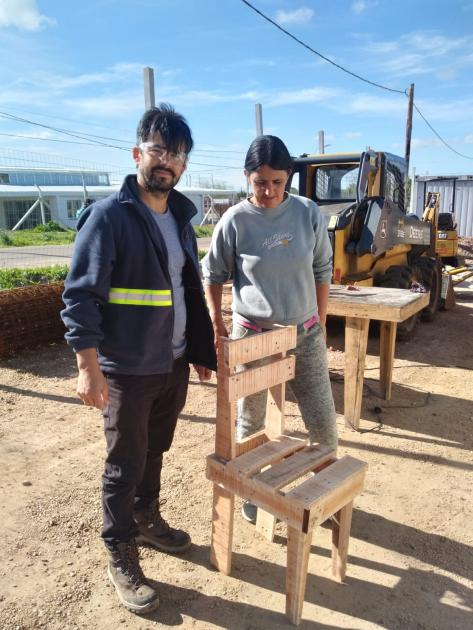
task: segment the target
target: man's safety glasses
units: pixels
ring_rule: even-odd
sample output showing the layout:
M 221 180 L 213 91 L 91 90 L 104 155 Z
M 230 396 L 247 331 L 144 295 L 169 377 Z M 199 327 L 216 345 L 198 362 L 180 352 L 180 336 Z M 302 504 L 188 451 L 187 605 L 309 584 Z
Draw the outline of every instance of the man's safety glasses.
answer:
M 161 160 L 166 160 L 170 162 L 182 164 L 186 162 L 187 158 L 187 154 L 185 152 L 181 152 L 175 153 L 168 150 L 164 147 L 158 144 L 150 142 L 143 142 L 139 144 L 139 149 L 144 152 L 148 153 L 151 157 L 160 159 Z

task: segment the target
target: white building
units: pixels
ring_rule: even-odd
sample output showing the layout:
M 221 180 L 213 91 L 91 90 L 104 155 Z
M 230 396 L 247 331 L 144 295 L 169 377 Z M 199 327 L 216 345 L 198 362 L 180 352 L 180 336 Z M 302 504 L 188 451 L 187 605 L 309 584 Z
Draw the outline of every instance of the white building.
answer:
M 451 175 L 447 176 L 437 175 L 421 176 L 415 175 L 411 201 L 411 211 L 421 217 L 423 213 L 428 192 L 436 192 L 440 193 L 440 212 L 445 213 L 452 213 L 457 224 L 457 228 L 459 236 L 469 237 L 473 236 L 473 175 L 467 175 L 461 176 Z
M 197 209 L 197 213 L 192 220 L 192 225 L 199 225 L 203 223 L 216 223 L 225 210 L 229 207 L 237 203 L 237 191 L 228 189 L 198 188 L 178 188 L 179 192 L 183 193 L 193 202 Z
M 21 228 L 31 228 L 43 222 L 43 214 L 45 221 L 55 221 L 64 227 L 74 229 L 77 222 L 76 216 L 77 210 L 83 206 L 85 199 L 98 200 L 106 197 L 119 189 L 120 184 L 112 183 L 107 172 L 87 170 L 0 167 L 0 229 L 12 230 L 36 202 L 35 207 L 21 224 Z M 236 202 L 236 191 L 232 190 L 180 188 L 180 191 L 193 201 L 199 211 L 191 223 L 198 225 L 205 221 L 209 223 L 216 222 L 221 214 L 222 210 Z

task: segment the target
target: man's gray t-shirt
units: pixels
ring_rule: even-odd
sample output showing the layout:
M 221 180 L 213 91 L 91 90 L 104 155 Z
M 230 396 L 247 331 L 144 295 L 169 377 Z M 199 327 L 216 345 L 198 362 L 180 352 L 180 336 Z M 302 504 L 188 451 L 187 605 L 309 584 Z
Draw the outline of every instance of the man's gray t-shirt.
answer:
M 176 220 L 169 209 L 163 214 L 151 212 L 161 232 L 165 242 L 168 254 L 168 268 L 170 275 L 172 285 L 174 316 L 174 325 L 172 343 L 174 360 L 184 354 L 186 349 L 186 340 L 185 336 L 186 328 L 186 308 L 184 296 L 184 288 L 182 282 L 182 272 L 185 262 L 185 255 L 180 242 Z

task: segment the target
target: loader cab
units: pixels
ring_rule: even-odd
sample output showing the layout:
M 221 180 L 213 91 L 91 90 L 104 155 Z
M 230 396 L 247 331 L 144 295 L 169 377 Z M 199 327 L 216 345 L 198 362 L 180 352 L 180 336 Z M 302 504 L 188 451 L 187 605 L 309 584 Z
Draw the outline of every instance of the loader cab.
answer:
M 299 194 L 310 198 L 317 202 L 323 214 L 329 217 L 338 214 L 355 203 L 361 203 L 365 197 L 382 197 L 395 204 L 401 211 L 405 211 L 404 202 L 405 161 L 401 158 L 389 153 L 368 150 L 362 153 L 346 154 L 304 155 L 295 160 L 295 170 L 299 175 Z

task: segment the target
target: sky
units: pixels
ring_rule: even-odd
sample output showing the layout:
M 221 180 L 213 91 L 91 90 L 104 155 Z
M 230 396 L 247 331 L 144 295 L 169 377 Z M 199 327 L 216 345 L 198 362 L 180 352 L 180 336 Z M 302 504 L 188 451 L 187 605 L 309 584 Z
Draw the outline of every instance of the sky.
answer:
M 407 96 L 403 93 L 413 82 L 416 105 L 438 134 L 456 151 L 471 158 L 460 157 L 441 142 L 415 110 L 413 122 L 411 165 L 418 174 L 473 174 L 473 0 L 428 1 L 396 0 L 251 0 L 254 6 L 303 42 L 340 66 L 390 90 L 373 86 L 333 66 L 286 35 L 238 0 L 83 0 L 74 3 L 61 0 L 0 0 L 0 65 L 2 72 L 0 95 L 0 165 L 50 165 L 90 167 L 102 165 L 118 177 L 134 170 L 131 152 L 137 123 L 144 110 L 143 68 L 147 66 L 154 68 L 156 101 L 169 102 L 188 119 L 196 144 L 181 184 L 194 187 L 214 182 L 237 188 L 244 187 L 243 166 L 246 150 L 256 134 L 255 104 L 262 104 L 264 132 L 282 137 L 293 156 L 318 150 L 318 130 L 325 130 L 326 153 L 362 151 L 367 147 L 404 155 Z M 73 136 L 53 131 L 50 127 L 65 130 Z

